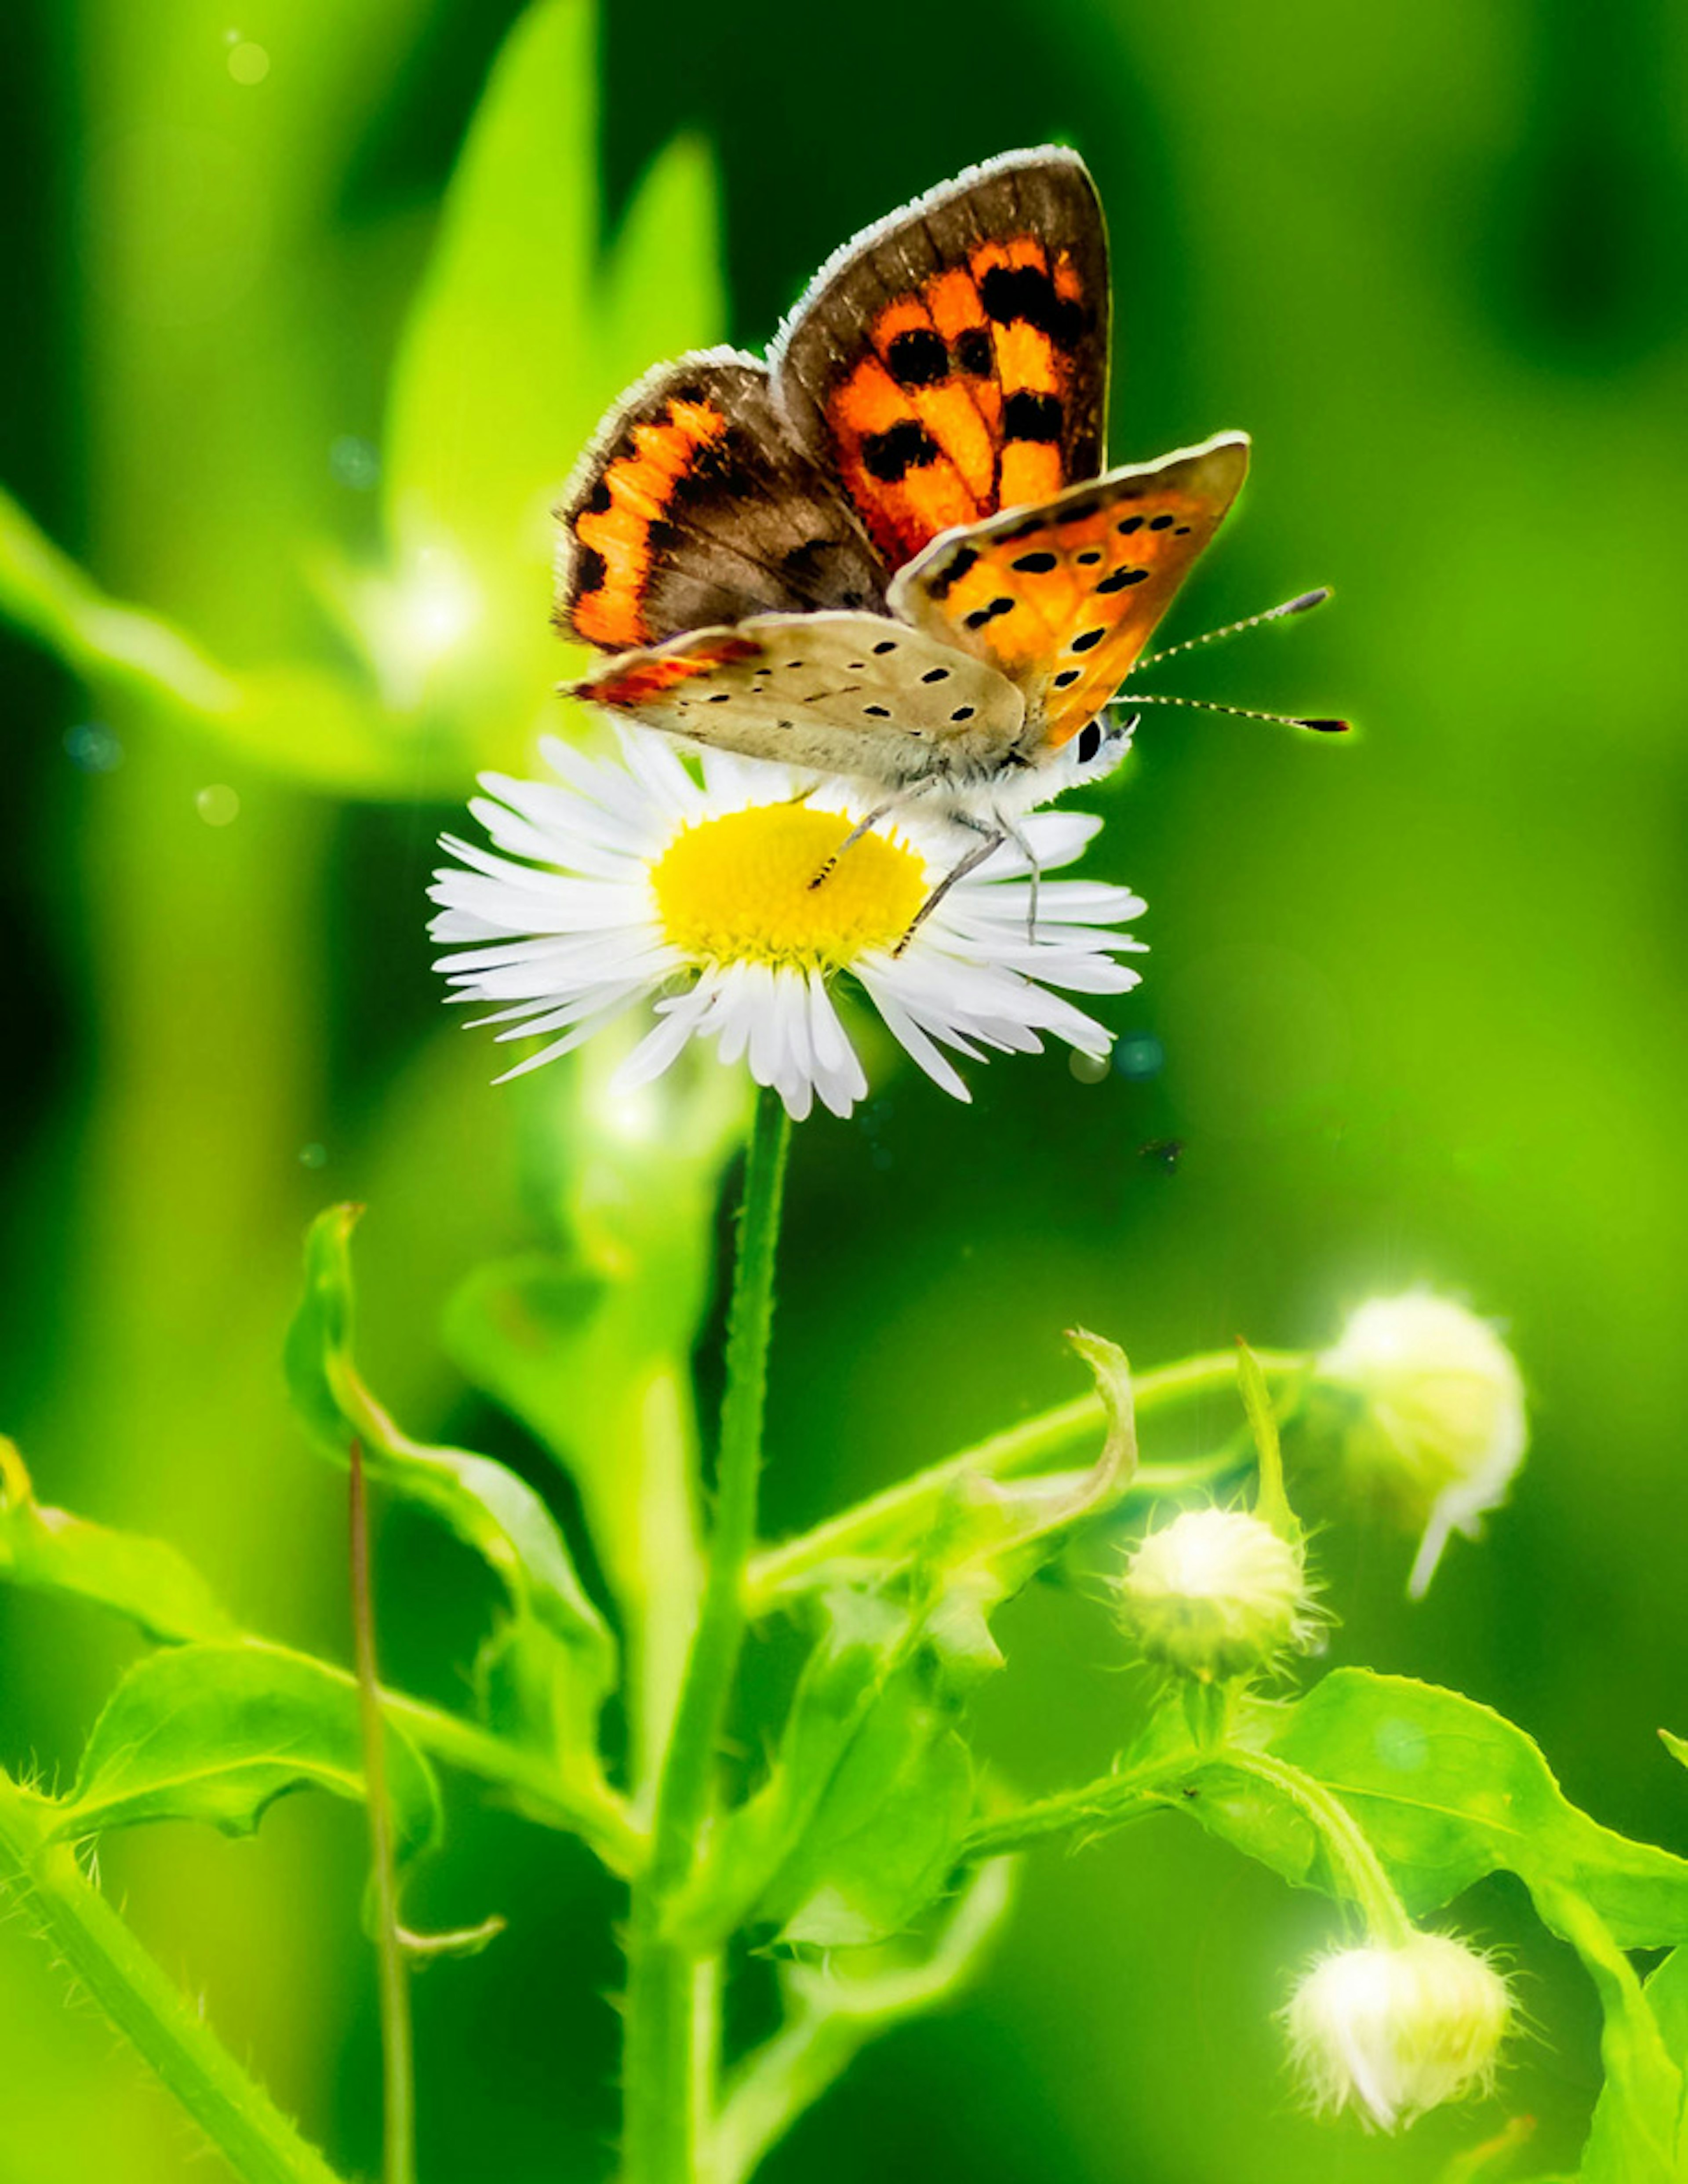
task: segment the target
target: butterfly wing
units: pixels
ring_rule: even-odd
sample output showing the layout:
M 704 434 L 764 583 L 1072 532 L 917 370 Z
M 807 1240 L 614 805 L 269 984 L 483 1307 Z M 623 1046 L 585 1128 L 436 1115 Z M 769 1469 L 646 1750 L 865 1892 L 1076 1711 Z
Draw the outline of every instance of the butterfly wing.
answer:
M 879 616 L 844 612 L 750 616 L 731 626 L 694 631 L 658 646 L 621 654 L 574 688 L 574 693 L 621 716 L 710 747 L 828 773 L 866 777 L 893 790 L 951 770 L 989 772 L 1001 764 L 1023 728 L 1024 705 L 1020 691 L 993 666 L 933 636 Z
M 1116 695 L 1190 567 L 1213 535 L 1240 488 L 1248 465 L 1247 436 L 1232 432 L 1149 464 L 1121 468 L 1047 501 L 944 536 L 896 574 L 889 595 L 891 610 L 922 630 L 1001 671 L 1023 694 L 1029 726 L 1020 749 L 1033 762 L 1061 748 Z
M 560 527 L 554 618 L 561 632 L 610 651 L 648 645 L 682 632 L 760 613 L 878 605 L 887 576 L 844 497 L 796 445 L 775 406 L 766 366 L 755 359 L 724 349 L 695 354 L 659 367 L 623 396 L 605 420 L 557 510 Z
M 965 173 L 855 238 L 820 271 L 770 353 L 775 389 L 796 435 L 816 460 L 838 474 L 887 563 L 898 568 L 940 532 L 1020 504 L 1049 500 L 1072 481 L 1094 476 L 1105 459 L 1109 309 L 1106 230 L 1094 183 L 1076 153 L 1047 148 L 1006 155 Z

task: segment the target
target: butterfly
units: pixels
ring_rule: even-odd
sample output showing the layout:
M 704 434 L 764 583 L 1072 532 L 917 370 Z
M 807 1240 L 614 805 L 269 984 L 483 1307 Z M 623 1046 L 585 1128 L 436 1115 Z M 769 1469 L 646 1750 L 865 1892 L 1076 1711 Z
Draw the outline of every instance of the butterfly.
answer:
M 865 827 L 916 797 L 979 835 L 966 868 L 1017 833 L 1015 818 L 1120 745 L 1104 714 L 1244 482 L 1250 442 L 1234 431 L 1150 462 L 1105 471 L 1111 303 L 1104 214 L 1089 170 L 1072 151 L 1044 148 L 1006 154 L 972 169 L 855 237 L 822 268 L 763 359 L 727 348 L 694 353 L 652 370 L 612 407 L 560 503 L 556 626 L 609 655 L 571 694 L 690 743 L 872 783 L 878 800 Z

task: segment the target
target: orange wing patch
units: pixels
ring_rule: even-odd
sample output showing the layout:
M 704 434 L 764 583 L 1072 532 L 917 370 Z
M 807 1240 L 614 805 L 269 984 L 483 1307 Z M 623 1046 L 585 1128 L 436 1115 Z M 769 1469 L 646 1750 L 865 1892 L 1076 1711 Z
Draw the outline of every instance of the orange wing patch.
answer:
M 690 471 L 700 450 L 722 439 L 728 423 L 723 412 L 709 402 L 670 398 L 660 420 L 634 425 L 632 433 L 634 452 L 609 463 L 575 526 L 581 552 L 579 593 L 572 609 L 573 627 L 582 638 L 606 648 L 624 649 L 643 644 L 649 634 L 643 606 L 653 564 L 652 526 L 664 521 L 677 481 Z
M 911 292 L 883 304 L 867 323 L 868 351 L 838 380 L 826 399 L 825 415 L 843 479 L 877 543 L 894 568 L 908 560 L 943 529 L 976 522 L 1000 510 L 1050 499 L 1070 482 L 1067 452 L 1074 447 L 1078 357 L 1096 320 L 1072 253 L 1026 233 L 980 242 L 964 265 L 947 265 Z
M 1156 463 L 1119 471 L 1021 515 L 1009 514 L 939 545 L 900 572 L 890 593 L 893 610 L 1003 672 L 1022 689 L 1034 738 L 1026 755 L 1047 755 L 1071 739 L 1117 694 L 1190 567 L 1223 519 L 1245 475 L 1249 444 L 1243 435 L 1229 434 Z
M 613 662 L 595 675 L 570 688 L 570 694 L 611 707 L 635 712 L 684 682 L 760 655 L 760 645 L 748 640 L 727 638 L 717 644 L 688 654 L 646 654 L 624 665 Z

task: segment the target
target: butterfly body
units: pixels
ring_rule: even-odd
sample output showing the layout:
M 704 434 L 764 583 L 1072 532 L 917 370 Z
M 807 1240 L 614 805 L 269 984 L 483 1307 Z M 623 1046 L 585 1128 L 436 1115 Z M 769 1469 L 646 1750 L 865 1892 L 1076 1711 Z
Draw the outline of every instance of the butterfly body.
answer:
M 919 795 L 961 819 L 1011 830 L 1014 815 L 1059 790 L 1111 740 L 1096 725 L 1243 482 L 1249 443 L 1234 432 L 1150 463 L 1104 472 L 1110 300 L 1103 216 L 1087 170 L 1073 153 L 1049 148 L 990 161 L 867 230 L 823 266 L 763 362 L 733 349 L 700 352 L 649 373 L 612 410 L 560 508 L 559 626 L 609 655 L 576 694 L 684 740 L 871 783 L 888 803 Z

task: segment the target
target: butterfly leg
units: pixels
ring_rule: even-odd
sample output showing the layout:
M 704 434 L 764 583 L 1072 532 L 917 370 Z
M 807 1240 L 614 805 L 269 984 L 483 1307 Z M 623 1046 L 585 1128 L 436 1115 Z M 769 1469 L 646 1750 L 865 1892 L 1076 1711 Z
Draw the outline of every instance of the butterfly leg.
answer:
M 810 889 L 818 889 L 831 876 L 845 854 L 896 806 L 893 801 L 886 801 L 872 810 L 855 825 L 836 850 L 827 859 L 808 883 Z
M 923 902 L 892 953 L 900 957 L 925 921 L 939 905 L 951 889 L 981 865 L 1009 838 L 1007 833 L 989 823 L 954 814 L 959 823 L 983 836 L 939 881 Z
M 1028 908 L 1027 934 L 1028 943 L 1035 943 L 1040 868 L 1034 849 L 1022 828 L 1010 818 L 1000 812 L 995 815 L 995 824 L 1004 836 L 1021 852 L 1029 868 L 1029 891 Z

